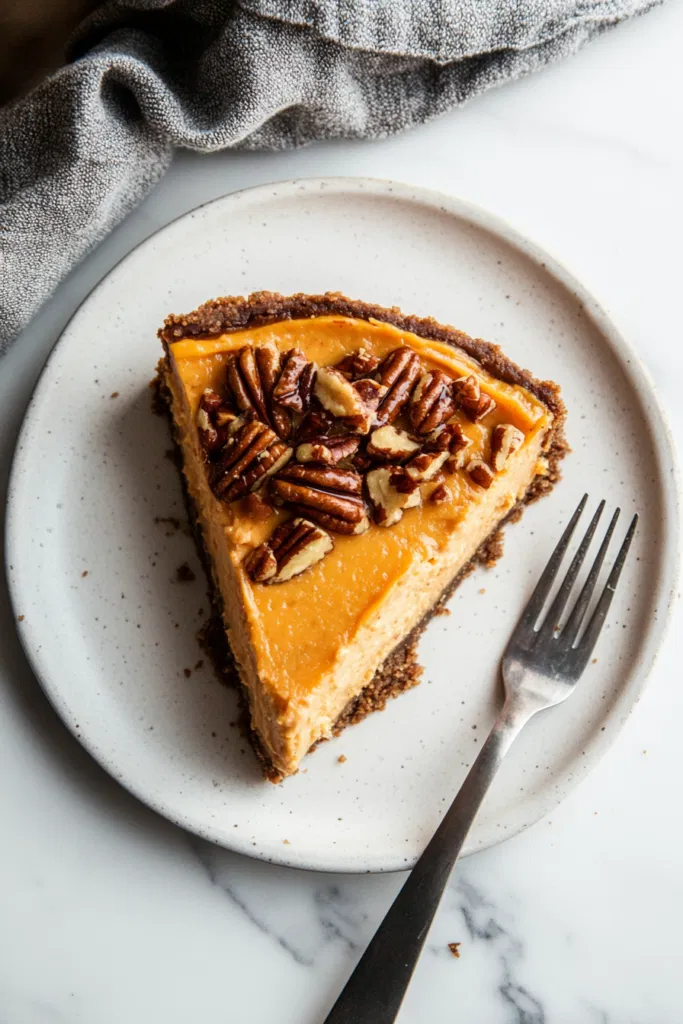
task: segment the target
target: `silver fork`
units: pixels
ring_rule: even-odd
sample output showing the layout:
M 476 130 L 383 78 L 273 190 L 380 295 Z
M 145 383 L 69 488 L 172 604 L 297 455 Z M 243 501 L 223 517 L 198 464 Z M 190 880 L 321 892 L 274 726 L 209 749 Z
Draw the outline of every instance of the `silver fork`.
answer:
M 503 654 L 502 673 L 505 686 L 505 703 L 487 739 L 442 822 L 388 912 L 324 1024 L 390 1024 L 395 1020 L 450 874 L 483 799 L 503 759 L 519 732 L 535 713 L 563 702 L 572 692 L 590 658 L 606 617 L 637 526 L 638 516 L 634 516 L 594 610 L 582 633 L 582 626 L 621 510 L 616 509 L 589 573 L 565 624 L 560 628 L 561 620 L 606 502 L 601 501 L 545 617 L 538 623 L 572 536 L 589 497 L 585 494 L 551 557 Z

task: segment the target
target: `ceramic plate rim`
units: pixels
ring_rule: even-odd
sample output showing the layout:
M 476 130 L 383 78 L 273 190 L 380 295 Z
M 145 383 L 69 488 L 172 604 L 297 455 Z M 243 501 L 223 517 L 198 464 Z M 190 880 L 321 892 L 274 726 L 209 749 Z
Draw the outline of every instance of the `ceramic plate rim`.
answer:
M 661 601 L 662 613 L 648 630 L 633 669 L 607 717 L 619 719 L 615 730 L 596 734 L 586 746 L 586 758 L 569 780 L 563 780 L 556 796 L 536 799 L 533 812 L 501 835 L 492 833 L 476 850 L 487 848 L 528 828 L 561 802 L 601 759 L 616 739 L 645 688 L 669 624 L 679 574 L 681 485 L 673 438 L 664 409 L 650 373 L 602 305 L 562 261 L 503 218 L 466 199 L 435 190 L 388 179 L 348 176 L 319 176 L 270 182 L 225 194 L 191 208 L 147 236 L 115 263 L 80 302 L 48 355 L 30 397 L 14 449 L 7 490 L 5 541 L 5 573 L 16 626 L 26 658 L 47 698 L 71 733 L 101 767 L 141 802 L 175 824 L 225 848 L 259 860 L 300 869 L 342 872 L 384 872 L 406 870 L 407 864 L 402 860 L 388 858 L 372 861 L 366 856 L 367 866 L 348 865 L 330 850 L 313 860 L 289 847 L 275 858 L 235 836 L 231 843 L 214 833 L 209 822 L 204 825 L 177 811 L 167 801 L 150 796 L 139 782 L 106 756 L 89 737 L 76 729 L 76 718 L 40 655 L 40 632 L 30 620 L 18 621 L 17 609 L 23 605 L 22 579 L 10 571 L 14 553 L 21 544 L 18 508 L 30 448 L 23 444 L 38 413 L 43 392 L 51 386 L 50 368 L 62 344 L 67 342 L 84 306 L 95 301 L 109 278 L 137 251 L 157 240 L 178 223 L 210 205 L 238 205 L 263 198 L 305 192 L 353 191 L 397 198 L 431 208 L 485 230 L 498 237 L 539 266 L 579 301 L 619 364 L 632 390 L 636 393 L 651 430 L 657 459 L 657 474 L 666 513 L 662 529 L 665 540 L 656 568 L 656 592 Z

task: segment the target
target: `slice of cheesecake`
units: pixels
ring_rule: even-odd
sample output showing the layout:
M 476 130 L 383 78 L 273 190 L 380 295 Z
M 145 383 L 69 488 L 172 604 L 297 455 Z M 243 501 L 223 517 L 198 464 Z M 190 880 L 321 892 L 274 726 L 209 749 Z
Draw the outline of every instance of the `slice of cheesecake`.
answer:
M 564 410 L 556 385 L 536 380 L 507 359 L 497 347 L 439 324 L 330 294 L 318 296 L 258 294 L 209 302 L 191 314 L 169 317 L 159 333 L 166 353 L 159 366 L 159 392 L 170 412 L 192 516 L 210 574 L 213 593 L 248 708 L 252 740 L 268 778 L 276 782 L 293 773 L 312 746 L 420 680 L 414 645 L 424 624 L 476 561 L 492 563 L 500 552 L 500 526 L 527 502 L 547 492 L 558 477 L 558 464 L 566 449 L 562 429 Z

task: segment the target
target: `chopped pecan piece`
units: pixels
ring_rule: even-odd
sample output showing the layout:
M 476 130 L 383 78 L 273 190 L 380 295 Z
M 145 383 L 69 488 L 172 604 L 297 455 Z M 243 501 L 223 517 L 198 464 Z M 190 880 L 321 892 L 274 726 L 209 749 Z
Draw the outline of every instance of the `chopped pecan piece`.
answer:
M 449 451 L 431 452 L 423 451 L 414 457 L 405 467 L 407 474 L 413 479 L 420 482 L 425 482 L 433 479 L 449 457 Z
M 392 526 L 400 520 L 405 509 L 420 506 L 421 496 L 418 483 L 404 471 L 391 466 L 386 466 L 371 470 L 366 477 L 367 490 L 373 509 L 375 520 L 379 525 Z
M 196 416 L 196 421 L 200 445 L 205 456 L 217 448 L 220 440 L 218 431 L 214 422 L 215 416 L 222 404 L 222 399 L 216 392 L 208 388 L 201 395 Z
M 374 419 L 374 411 L 362 396 L 356 385 L 352 384 L 343 374 L 333 367 L 321 367 L 318 372 L 314 390 L 315 396 L 326 411 L 336 418 L 341 419 L 359 433 L 368 433 Z M 372 387 L 379 387 L 374 381 Z
M 379 382 L 388 389 L 377 410 L 377 425 L 382 425 L 393 422 L 400 413 L 409 400 L 414 386 L 421 372 L 421 363 L 415 352 L 407 347 L 402 347 L 390 352 L 380 366 L 378 372 Z
M 275 496 L 299 509 L 305 510 L 305 514 L 321 525 L 336 532 L 351 534 L 361 532 L 367 528 L 367 511 L 362 495 L 362 478 L 355 470 L 326 466 L 292 463 L 280 471 L 271 481 L 271 490 Z
M 218 497 L 229 502 L 235 501 L 260 487 L 268 477 L 278 471 L 291 458 L 292 450 L 279 440 L 276 434 L 264 424 L 255 419 L 244 423 L 235 430 L 212 468 L 210 479 L 213 492 Z
M 491 445 L 491 466 L 495 472 L 501 472 L 510 455 L 522 445 L 525 436 L 522 431 L 510 424 L 499 424 L 492 430 Z
M 363 473 L 373 465 L 373 460 L 369 457 L 365 451 L 360 450 L 352 457 L 351 461 L 354 468 L 360 472 Z
M 302 573 L 316 564 L 333 548 L 333 542 L 328 533 L 313 523 L 303 518 L 294 518 L 283 523 L 276 528 L 269 540 L 250 552 L 245 561 L 245 568 L 254 582 L 282 583 Z
M 196 417 L 200 446 L 204 456 L 213 459 L 226 443 L 232 423 L 238 418 L 236 413 L 225 405 L 222 398 L 212 389 L 208 388 L 201 395 Z
M 354 382 L 354 387 L 364 402 L 375 412 L 380 402 L 387 393 L 387 388 L 371 378 L 362 378 Z
M 223 405 L 223 400 L 219 394 L 214 390 L 210 388 L 206 388 L 203 392 L 200 398 L 200 408 L 204 410 L 212 418 L 216 415 Z
M 296 413 L 305 413 L 310 407 L 311 399 L 316 373 L 315 365 L 307 360 L 303 352 L 295 348 L 287 352 L 284 358 L 281 375 L 272 392 L 273 402 Z
M 496 406 L 495 401 L 488 395 L 482 392 L 477 378 L 473 375 L 468 375 L 455 380 L 452 385 L 454 399 L 463 409 L 471 420 L 477 422 L 493 410 Z
M 323 435 L 298 445 L 296 452 L 296 457 L 298 462 L 315 462 L 324 464 L 333 465 L 354 455 L 357 451 L 360 444 L 360 437 L 348 435 L 333 436 Z
M 309 441 L 328 434 L 334 422 L 333 417 L 323 410 L 313 409 L 305 414 L 296 432 L 296 439 L 297 443 Z
M 467 471 L 474 483 L 483 488 L 488 489 L 491 485 L 494 476 L 493 472 L 488 464 L 482 460 L 476 459 L 472 459 L 467 466 Z
M 423 435 L 428 434 L 449 419 L 455 411 L 455 402 L 452 392 L 452 380 L 447 374 L 440 370 L 431 370 L 421 376 L 412 394 L 410 402 L 410 423 L 415 432 Z
M 437 486 L 432 492 L 429 500 L 435 504 L 441 504 L 450 500 L 452 496 L 450 489 L 443 483 Z
M 424 448 L 425 452 L 446 451 L 448 456 L 443 464 L 444 470 L 451 473 L 464 468 L 467 450 L 473 442 L 464 433 L 458 421 L 453 420 L 438 428 L 428 435 Z
M 401 462 L 417 452 L 420 446 L 405 432 L 389 424 L 372 431 L 366 449 L 368 455 L 378 461 L 395 462 Z
M 273 514 L 273 509 L 270 503 L 261 495 L 254 492 L 248 494 L 245 503 L 245 509 L 248 516 L 255 521 L 266 521 Z
M 425 442 L 425 450 L 432 451 L 441 451 L 446 450 L 453 454 L 468 447 L 472 442 L 464 433 L 459 423 L 455 419 L 451 421 L 440 426 L 430 433 Z
M 351 381 L 356 381 L 362 378 L 370 377 L 375 371 L 380 363 L 379 357 L 366 351 L 363 347 L 358 350 L 346 356 L 336 365 L 336 369 Z

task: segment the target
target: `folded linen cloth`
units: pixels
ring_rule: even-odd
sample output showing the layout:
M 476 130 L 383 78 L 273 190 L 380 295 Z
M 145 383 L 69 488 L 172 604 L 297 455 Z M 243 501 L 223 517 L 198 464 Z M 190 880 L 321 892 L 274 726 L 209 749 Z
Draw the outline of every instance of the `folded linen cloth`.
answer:
M 499 82 L 524 75 L 571 53 L 602 30 L 655 5 L 659 0 L 238 0 L 111 0 L 86 20 L 73 43 L 71 61 L 24 98 L 0 110 L 0 350 L 4 350 L 69 270 L 153 188 L 169 166 L 175 146 L 208 152 L 228 147 L 279 149 L 303 145 L 316 139 L 380 137 L 425 121 Z

